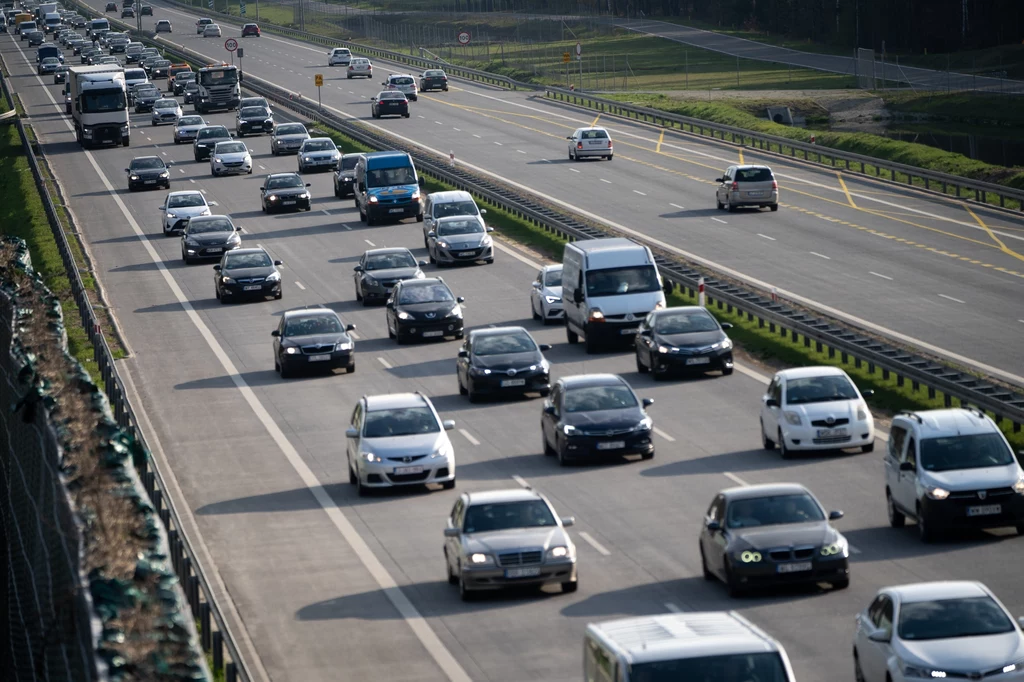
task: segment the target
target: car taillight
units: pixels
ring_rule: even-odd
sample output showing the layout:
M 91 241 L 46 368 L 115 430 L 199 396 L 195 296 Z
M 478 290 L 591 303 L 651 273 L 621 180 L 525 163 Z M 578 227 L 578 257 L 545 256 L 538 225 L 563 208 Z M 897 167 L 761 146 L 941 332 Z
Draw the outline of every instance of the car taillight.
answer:
M 777 191 L 778 187 L 777 181 L 773 180 L 772 183 L 772 189 Z
M 739 187 L 738 182 L 734 181 L 731 186 L 731 190 L 734 191 L 738 191 Z
M 612 147 L 612 143 L 609 139 L 608 146 L 608 148 L 611 149 Z
M 583 147 L 582 142 L 578 142 L 577 147 L 577 149 L 582 149 Z

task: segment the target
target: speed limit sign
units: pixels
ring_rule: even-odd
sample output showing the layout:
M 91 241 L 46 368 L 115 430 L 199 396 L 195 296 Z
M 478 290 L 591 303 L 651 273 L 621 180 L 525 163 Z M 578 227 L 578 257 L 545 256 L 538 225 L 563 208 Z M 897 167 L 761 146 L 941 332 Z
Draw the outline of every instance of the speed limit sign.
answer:
M 230 52 L 234 52 L 238 47 L 238 43 L 236 39 L 232 38 L 228 38 L 224 44 L 226 50 Z
M 457 39 L 460 45 L 466 45 L 470 43 L 471 39 L 471 34 L 466 31 L 462 31 L 458 33 Z

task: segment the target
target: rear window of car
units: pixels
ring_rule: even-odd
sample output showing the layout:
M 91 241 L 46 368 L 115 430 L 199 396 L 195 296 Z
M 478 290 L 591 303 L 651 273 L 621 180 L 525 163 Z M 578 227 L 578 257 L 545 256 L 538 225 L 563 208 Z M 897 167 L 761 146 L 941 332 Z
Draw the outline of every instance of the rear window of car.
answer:
M 748 169 L 738 169 L 735 180 L 741 182 L 771 182 L 774 178 L 771 170 L 767 168 L 750 168 Z
M 588 130 L 582 132 L 582 139 L 607 139 L 608 135 L 606 131 L 602 130 Z
M 410 77 L 395 77 L 391 79 L 392 84 L 399 85 L 409 85 L 413 84 L 413 79 Z

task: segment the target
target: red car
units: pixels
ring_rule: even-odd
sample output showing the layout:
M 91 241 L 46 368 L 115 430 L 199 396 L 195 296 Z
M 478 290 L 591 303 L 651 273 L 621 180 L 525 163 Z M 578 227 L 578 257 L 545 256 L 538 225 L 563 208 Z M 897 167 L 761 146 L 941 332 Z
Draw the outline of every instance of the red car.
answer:
M 260 37 L 261 33 L 260 29 L 258 25 L 254 23 L 247 23 L 242 28 L 241 36 L 244 37 L 253 36 Z

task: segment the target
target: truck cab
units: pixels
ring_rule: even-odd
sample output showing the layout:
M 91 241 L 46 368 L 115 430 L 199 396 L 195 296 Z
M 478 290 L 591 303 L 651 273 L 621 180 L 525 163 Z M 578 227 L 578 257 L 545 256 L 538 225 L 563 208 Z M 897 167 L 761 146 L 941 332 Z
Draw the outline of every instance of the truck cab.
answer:
M 124 70 L 120 65 L 107 64 L 93 66 L 71 67 L 64 93 L 71 96 L 68 105 L 73 121 L 77 141 L 84 147 L 121 144 L 126 147 L 130 145 L 130 134 L 129 117 Z
M 229 110 L 237 108 L 241 99 L 240 86 L 240 76 L 237 66 L 225 64 L 214 65 L 212 64 L 199 69 L 197 79 L 199 90 L 194 101 L 195 112 L 201 114 L 215 110 Z

